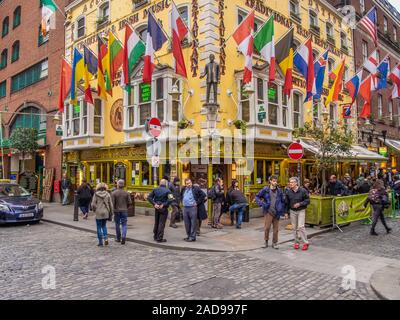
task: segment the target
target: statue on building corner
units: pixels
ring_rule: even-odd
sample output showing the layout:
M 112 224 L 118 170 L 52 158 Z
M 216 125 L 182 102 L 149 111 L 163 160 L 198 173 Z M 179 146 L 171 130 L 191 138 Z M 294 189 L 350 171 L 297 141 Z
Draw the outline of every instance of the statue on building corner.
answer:
M 206 102 L 206 103 L 210 103 L 210 94 L 211 88 L 212 86 L 213 92 L 213 103 L 217 105 L 217 86 L 220 81 L 220 68 L 219 64 L 215 62 L 215 58 L 214 54 L 210 54 L 209 57 L 210 62 L 206 64 L 204 71 L 200 76 L 200 78 L 204 78 L 206 76 L 207 89 Z

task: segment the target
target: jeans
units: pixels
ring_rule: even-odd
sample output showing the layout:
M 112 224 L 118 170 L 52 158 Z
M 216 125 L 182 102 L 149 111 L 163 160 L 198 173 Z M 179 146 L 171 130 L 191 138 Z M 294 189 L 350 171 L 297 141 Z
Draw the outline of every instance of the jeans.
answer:
M 154 240 L 159 241 L 163 239 L 165 226 L 167 218 L 168 218 L 168 210 L 167 208 L 163 208 L 161 209 L 155 209 L 155 222 L 153 230 L 154 238 Z
M 107 224 L 107 219 L 96 219 L 97 233 L 99 244 L 103 245 L 103 239 L 106 240 L 108 239 L 106 222 Z
M 116 238 L 119 242 L 121 239 L 121 224 L 122 226 L 122 239 L 124 239 L 126 238 L 127 230 L 127 219 L 128 215 L 127 212 L 114 212 L 114 217 L 116 229 Z
M 184 207 L 183 210 L 183 216 L 187 237 L 192 240 L 196 240 L 197 219 L 197 207 Z
M 243 219 L 244 210 L 247 206 L 247 204 L 245 203 L 241 203 L 237 204 L 233 204 L 229 209 L 231 216 L 236 209 L 237 211 L 237 227 L 240 227 L 242 223 Z
M 69 204 L 69 189 L 64 189 L 62 190 L 63 192 L 63 199 L 62 204 L 64 205 Z
M 89 204 L 81 206 L 80 207 L 80 208 L 83 214 L 86 215 L 89 213 Z

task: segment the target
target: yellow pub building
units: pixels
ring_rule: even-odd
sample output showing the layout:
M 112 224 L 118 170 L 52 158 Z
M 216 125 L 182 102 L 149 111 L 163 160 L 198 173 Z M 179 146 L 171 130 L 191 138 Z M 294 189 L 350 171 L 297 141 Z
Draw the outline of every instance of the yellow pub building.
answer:
M 204 189 L 210 187 L 216 177 L 222 177 L 227 188 L 233 179 L 238 179 L 253 207 L 254 194 L 266 184 L 270 174 L 278 175 L 281 185 L 285 185 L 289 176 L 297 176 L 298 163 L 289 159 L 286 148 L 293 140 L 292 131 L 306 122 L 321 121 L 323 110 L 330 120 L 342 120 L 342 106 L 352 100 L 343 90 L 340 99 L 325 109 L 322 101 L 304 103 L 306 82 L 298 72 L 293 72 L 293 91 L 288 99 L 283 93 L 283 76 L 278 70 L 275 82 L 268 83 L 268 67 L 263 59 L 255 53 L 253 60 L 253 78 L 250 90 L 243 90 L 242 81 L 245 57 L 239 53 L 231 34 L 251 10 L 256 10 L 255 29 L 259 28 L 273 14 L 275 21 L 275 42 L 293 27 L 296 47 L 312 36 L 314 52 L 315 59 L 329 49 L 328 71 L 332 70 L 345 58 L 344 80 L 349 79 L 354 73 L 352 32 L 338 11 L 327 2 L 319 0 L 175 0 L 176 5 L 190 32 L 182 44 L 188 79 L 182 79 L 175 74 L 170 41 L 156 54 L 152 85 L 142 83 L 143 59 L 135 66 L 131 79 L 132 90 L 130 95 L 120 87 L 117 80 L 113 85 L 113 95 L 103 102 L 93 91 L 94 105 L 83 102 L 83 91 L 79 97 L 80 109 L 67 105 L 63 117 L 63 164 L 73 184 L 78 185 L 83 177 L 93 185 L 101 181 L 112 185 L 116 179 L 125 179 L 128 190 L 135 192 L 136 207 L 148 208 L 147 195 L 165 174 L 170 177 L 190 178 Z M 107 37 L 109 29 L 123 42 L 126 22 L 130 24 L 142 39 L 146 41 L 147 15 L 151 11 L 169 36 L 170 34 L 172 0 L 75 0 L 66 7 L 65 42 L 65 57 L 71 62 L 73 49 L 85 45 L 97 54 L 97 34 Z M 207 111 L 203 105 L 206 101 L 206 80 L 200 78 L 211 53 L 220 65 L 221 76 L 218 92 L 219 109 L 215 119 L 215 127 L 210 130 Z M 145 121 L 155 116 L 162 122 L 162 133 L 159 138 L 160 164 L 156 166 L 151 160 L 152 141 L 145 131 Z M 246 133 L 251 133 L 249 140 L 242 137 L 239 144 L 212 144 L 202 143 L 210 138 L 236 137 L 241 131 L 236 128 L 239 119 L 246 123 Z M 364 158 L 337 168 L 357 175 L 360 161 L 377 161 L 374 154 L 366 150 Z M 301 161 L 301 178 L 312 178 L 313 155 L 309 151 Z M 353 117 L 345 120 L 356 134 L 357 117 L 353 106 Z M 328 95 L 329 85 L 326 73 L 323 94 L 323 98 Z M 239 169 L 249 160 L 253 162 L 245 173 Z M 91 87 L 97 89 L 97 79 L 92 79 Z

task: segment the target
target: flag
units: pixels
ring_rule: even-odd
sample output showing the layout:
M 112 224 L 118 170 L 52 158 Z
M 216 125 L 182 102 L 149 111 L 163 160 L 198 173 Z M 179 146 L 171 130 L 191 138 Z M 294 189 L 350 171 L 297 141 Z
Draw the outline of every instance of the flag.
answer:
M 285 78 L 284 87 L 284 93 L 288 96 L 290 96 L 290 92 L 292 88 L 292 80 L 293 58 L 293 54 L 294 50 L 293 49 L 294 29 L 292 28 L 278 41 L 275 47 L 276 51 L 275 50 L 276 56 L 276 62 L 279 66 Z
M 376 74 L 377 70 L 378 62 L 378 54 L 377 50 L 374 50 L 371 54 L 364 62 L 363 67 L 368 70 L 371 74 Z
M 156 21 L 152 13 L 149 11 L 148 17 L 148 21 L 146 43 L 146 47 L 144 59 L 143 78 L 143 82 L 151 84 L 152 79 L 152 75 L 154 68 L 154 53 L 162 48 L 163 44 L 167 41 L 167 39 L 161 27 Z
M 109 55 L 109 65 L 110 75 L 109 73 L 111 83 L 116 79 L 117 73 L 123 62 L 123 47 L 121 43 L 117 38 L 111 30 L 109 33 L 108 41 Z
M 399 98 L 400 96 L 400 64 L 397 64 L 392 70 L 389 76 L 389 77 L 393 83 L 393 88 L 391 96 L 392 99 Z
M 326 50 L 314 63 L 314 80 L 312 92 L 313 99 L 320 99 L 322 94 L 323 89 L 323 85 L 326 67 L 328 59 L 328 50 Z M 310 96 L 306 96 L 305 102 L 306 101 L 308 101 L 311 96 L 310 94 Z
M 245 56 L 245 62 L 243 80 L 244 85 L 251 82 L 252 76 L 252 62 L 253 48 L 254 40 L 252 32 L 254 29 L 254 23 L 255 15 L 253 9 L 247 16 L 239 25 L 233 33 L 233 37 L 238 46 L 238 50 Z
M 350 80 L 345 83 L 345 86 L 349 92 L 350 95 L 352 99 L 352 101 L 350 105 L 351 106 L 354 102 L 355 101 L 359 91 L 361 82 L 362 82 L 362 75 L 363 71 L 361 69 L 358 73 L 353 76 Z
M 71 66 L 63 57 L 61 60 L 60 85 L 60 89 L 58 105 L 59 112 L 63 113 L 64 109 L 64 103 L 69 94 L 71 88 L 71 84 L 72 70 Z
M 42 17 L 41 24 L 41 31 L 43 36 L 46 36 L 50 28 L 50 21 L 49 21 L 52 15 L 56 12 L 57 8 L 57 7 L 53 0 L 41 0 L 42 8 L 41 13 Z
M 98 65 L 98 60 L 97 58 L 92 51 L 85 46 L 84 47 L 84 79 L 85 101 L 92 104 L 93 104 L 93 98 L 91 92 L 90 80 L 92 76 L 93 76 L 97 73 Z
M 261 28 L 254 37 L 254 45 L 263 58 L 268 62 L 269 66 L 269 80 L 270 82 L 275 80 L 275 55 L 274 32 L 274 15 L 271 16 L 267 21 Z
M 130 26 L 126 23 L 125 34 L 124 52 L 123 67 L 123 71 L 121 80 L 121 84 L 123 88 L 130 92 L 130 85 L 131 73 L 135 65 L 139 60 L 145 51 L 145 45 L 143 41 L 139 37 L 136 32 L 134 32 Z
M 76 90 L 78 82 L 83 78 L 84 74 L 84 60 L 82 55 L 76 47 L 74 50 L 72 69 L 71 84 L 71 92 L 70 96 L 71 100 L 71 104 L 76 105 L 77 103 Z
M 378 37 L 377 32 L 377 11 L 376 7 L 373 7 L 360 21 L 359 23 L 366 28 L 367 32 L 369 33 L 373 40 L 376 48 L 377 46 Z
M 325 102 L 325 106 L 330 106 L 328 105 L 332 102 L 338 101 L 339 95 L 342 89 L 342 82 L 344 70 L 345 59 L 343 59 L 341 63 L 337 66 L 333 72 L 335 75 L 335 79 L 333 84 L 329 91 L 329 93 Z
M 387 87 L 387 79 L 389 68 L 389 56 L 386 56 L 380 63 L 377 68 L 378 74 L 379 74 L 379 78 L 377 80 L 377 84 L 376 89 L 378 90 L 383 89 Z
M 106 77 L 108 78 L 106 71 L 108 68 L 108 50 L 107 46 L 103 41 L 99 35 L 97 36 L 98 46 L 98 75 L 97 77 L 98 83 L 97 87 L 98 95 L 101 99 L 106 100 L 107 100 L 107 98 L 106 91 L 107 93 L 106 84 L 107 80 Z M 109 83 L 109 78 L 108 81 Z
M 364 104 L 361 112 L 359 116 L 365 119 L 368 118 L 371 114 L 370 97 L 371 99 L 371 88 L 373 85 L 372 81 L 373 83 L 372 76 L 370 75 L 361 83 L 359 91 L 360 96 L 364 99 Z
M 312 42 L 310 38 L 298 48 L 293 60 L 294 64 L 298 69 L 305 79 L 306 81 L 306 88 L 307 96 L 313 93 L 312 92 L 314 81 L 314 65 L 312 47 Z
M 173 55 L 175 62 L 175 73 L 180 75 L 183 77 L 187 78 L 187 74 L 184 60 L 182 51 L 181 42 L 184 39 L 188 32 L 188 29 L 178 11 L 174 2 L 172 2 L 171 23 L 172 45 L 172 49 Z
M 353 106 L 349 105 L 344 105 L 343 108 L 342 118 L 351 118 L 351 107 Z

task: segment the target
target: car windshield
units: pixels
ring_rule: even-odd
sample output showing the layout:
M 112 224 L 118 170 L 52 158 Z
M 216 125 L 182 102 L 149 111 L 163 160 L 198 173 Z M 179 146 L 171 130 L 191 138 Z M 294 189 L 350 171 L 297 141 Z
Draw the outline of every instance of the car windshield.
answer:
M 14 197 L 27 196 L 31 194 L 27 191 L 27 190 L 22 187 L 18 185 L 0 185 L 0 197 Z

